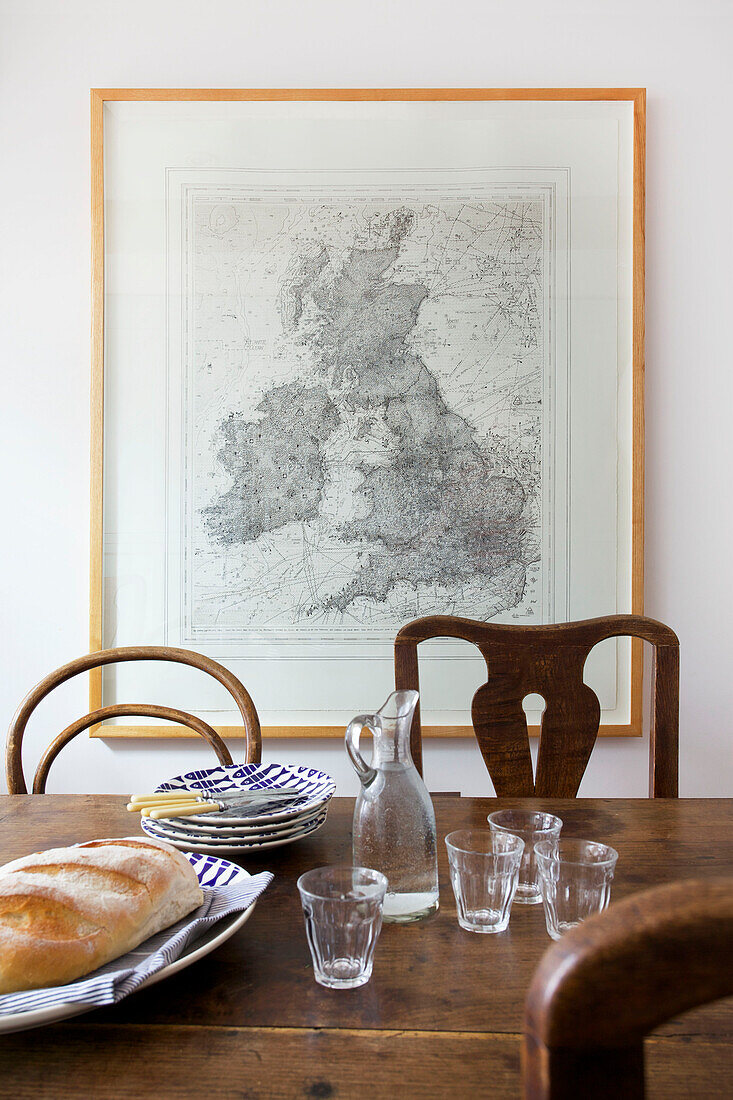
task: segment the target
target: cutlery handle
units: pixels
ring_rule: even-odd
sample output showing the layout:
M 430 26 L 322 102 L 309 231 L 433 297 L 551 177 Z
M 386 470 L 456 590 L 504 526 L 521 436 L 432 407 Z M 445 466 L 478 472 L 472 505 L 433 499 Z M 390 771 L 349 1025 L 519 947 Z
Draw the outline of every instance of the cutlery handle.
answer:
M 205 814 L 220 811 L 221 807 L 216 803 L 204 803 L 189 802 L 185 803 L 169 805 L 144 811 L 144 815 L 152 819 L 175 818 L 193 815 Z
M 186 801 L 193 801 L 199 796 L 186 790 L 178 790 L 180 791 L 162 792 L 130 796 L 130 805 L 140 805 L 170 803 L 180 803 Z
M 183 799 L 178 802 L 128 802 L 128 809 L 131 814 L 141 814 L 148 810 L 166 810 L 168 806 L 181 806 L 184 804 Z M 186 799 L 186 805 L 193 804 L 191 799 Z
M 169 816 L 175 811 L 182 809 L 191 809 L 197 804 L 189 800 L 185 802 L 160 804 L 151 804 L 141 807 L 137 807 L 142 817 L 149 817 L 154 814 L 164 816 Z

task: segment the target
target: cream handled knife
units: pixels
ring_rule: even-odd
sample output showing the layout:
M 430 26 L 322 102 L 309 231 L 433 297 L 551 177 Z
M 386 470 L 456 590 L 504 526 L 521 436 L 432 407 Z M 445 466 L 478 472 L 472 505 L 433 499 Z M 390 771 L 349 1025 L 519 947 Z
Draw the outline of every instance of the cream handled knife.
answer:
M 272 803 L 297 805 L 298 801 L 306 797 L 304 792 L 296 788 L 278 788 L 274 790 L 262 789 L 239 792 L 232 795 L 219 795 L 215 798 L 203 796 L 187 790 L 154 793 L 149 795 L 132 795 L 127 807 L 129 812 L 139 812 L 144 816 L 154 819 L 180 817 L 247 808 L 257 809 Z

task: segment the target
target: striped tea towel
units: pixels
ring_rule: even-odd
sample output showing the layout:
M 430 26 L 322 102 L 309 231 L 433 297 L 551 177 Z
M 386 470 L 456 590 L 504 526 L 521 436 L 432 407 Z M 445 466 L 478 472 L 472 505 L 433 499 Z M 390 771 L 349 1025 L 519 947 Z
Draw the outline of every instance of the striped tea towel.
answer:
M 225 917 L 248 908 L 268 886 L 273 877 L 269 871 L 250 877 L 242 873 L 232 873 L 228 881 L 223 882 L 216 865 L 224 865 L 227 861 L 191 854 L 189 858 L 196 869 L 204 894 L 204 903 L 181 921 L 152 937 L 127 954 L 96 970 L 92 975 L 70 984 L 36 990 L 0 995 L 0 1017 L 73 1003 L 101 1006 L 118 1002 L 141 986 L 146 980 L 179 957 L 189 943 L 209 927 Z M 227 867 L 235 871 L 235 865 L 228 863 Z

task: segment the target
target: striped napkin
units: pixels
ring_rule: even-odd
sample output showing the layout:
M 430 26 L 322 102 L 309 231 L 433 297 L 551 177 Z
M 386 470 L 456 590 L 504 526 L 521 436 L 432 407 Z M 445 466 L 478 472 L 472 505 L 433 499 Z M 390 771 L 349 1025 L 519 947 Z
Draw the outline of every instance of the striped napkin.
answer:
M 246 909 L 262 894 L 273 878 L 271 873 L 263 872 L 253 877 L 238 875 L 226 884 L 207 885 L 199 873 L 205 900 L 201 906 L 175 925 L 152 937 L 127 954 L 98 969 L 90 976 L 66 985 L 10 994 L 0 995 L 0 1017 L 73 1003 L 99 1006 L 117 1003 L 140 987 L 146 980 L 179 957 L 189 943 L 207 928 L 223 918 Z M 211 860 L 217 864 L 223 861 Z

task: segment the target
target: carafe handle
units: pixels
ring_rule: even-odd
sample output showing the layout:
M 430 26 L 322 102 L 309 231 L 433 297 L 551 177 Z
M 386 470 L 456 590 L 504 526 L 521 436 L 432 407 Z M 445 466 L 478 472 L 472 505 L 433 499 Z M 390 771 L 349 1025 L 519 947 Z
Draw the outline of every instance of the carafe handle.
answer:
M 356 717 L 350 722 L 345 735 L 345 742 L 347 753 L 358 776 L 363 786 L 368 787 L 373 781 L 377 774 L 376 770 L 367 765 L 360 753 L 359 748 L 360 736 L 364 726 L 374 734 L 377 721 L 374 715 L 361 715 Z

